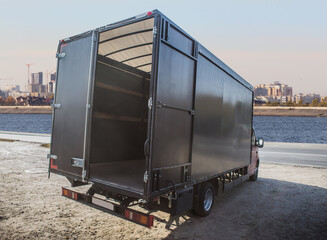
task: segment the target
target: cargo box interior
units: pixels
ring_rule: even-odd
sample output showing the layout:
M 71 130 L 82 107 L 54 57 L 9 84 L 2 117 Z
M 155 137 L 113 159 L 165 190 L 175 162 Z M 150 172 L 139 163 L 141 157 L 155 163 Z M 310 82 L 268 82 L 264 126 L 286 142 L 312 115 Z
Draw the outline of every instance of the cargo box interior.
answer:
M 139 194 L 143 194 L 144 185 L 143 178 L 145 170 L 145 163 L 144 146 L 147 134 L 147 126 L 148 110 L 147 103 L 149 96 L 149 91 L 152 61 L 153 31 L 154 19 L 150 18 L 145 20 L 126 25 L 100 33 L 95 76 L 90 146 L 90 181 L 97 182 L 111 186 L 119 186 L 120 189 L 124 189 L 135 192 Z

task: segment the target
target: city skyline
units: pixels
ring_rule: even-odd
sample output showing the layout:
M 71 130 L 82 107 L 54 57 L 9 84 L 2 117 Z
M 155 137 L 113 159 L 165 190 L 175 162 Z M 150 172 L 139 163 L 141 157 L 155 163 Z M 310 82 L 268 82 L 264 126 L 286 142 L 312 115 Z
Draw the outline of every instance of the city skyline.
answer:
M 14 82 L 10 84 L 7 84 L 2 87 L 0 83 L 0 90 L 5 91 L 6 91 L 6 88 L 12 86 L 18 86 L 20 87 L 20 91 L 22 92 L 26 91 L 29 92 L 28 87 L 28 79 L 26 79 L 26 83 L 23 86 L 19 84 Z M 43 81 L 43 82 L 45 85 L 49 84 L 53 84 L 54 78 L 53 80 L 51 76 L 57 73 L 52 71 L 53 72 L 49 73 Z M 279 81 L 273 81 L 271 82 L 260 82 L 259 84 L 253 85 L 254 90 L 258 85 L 270 85 L 275 83 L 279 83 Z M 301 94 L 316 94 L 314 93 L 321 94 L 318 92 L 303 92 L 299 91 L 292 94 L 292 95 Z M 30 82 L 34 74 L 43 73 L 45 72 L 41 71 L 39 72 L 31 72 L 30 75 Z M 288 84 L 284 83 L 282 83 L 286 85 Z M 292 88 L 294 87 L 292 86 L 291 86 Z M 45 75 L 47 75 L 46 73 Z
M 68 2 L 58 1 L 49 2 L 39 1 L 21 2 L 13 1 L 0 0 L 0 29 L 7 37 L 0 39 L 0 80 L 0 88 L 4 89 L 6 85 L 20 85 L 23 90 L 27 84 L 27 63 L 34 63 L 30 67 L 30 73 L 51 71 L 56 65 L 55 55 L 59 39 L 67 37 L 142 13 L 157 8 L 177 23 L 191 35 L 254 86 L 260 84 L 268 84 L 278 80 L 293 87 L 294 94 L 301 93 L 316 93 L 327 97 L 327 32 L 321 29 L 327 29 L 327 3 L 323 1 L 313 1 L 309 2 L 301 1 L 249 1 L 245 3 L 241 1 L 226 2 L 222 1 L 211 2 L 204 0 L 200 6 L 191 1 L 156 3 L 149 1 L 131 2 L 127 1 L 125 6 L 114 2 L 96 1 L 91 5 L 84 1 L 72 1 Z

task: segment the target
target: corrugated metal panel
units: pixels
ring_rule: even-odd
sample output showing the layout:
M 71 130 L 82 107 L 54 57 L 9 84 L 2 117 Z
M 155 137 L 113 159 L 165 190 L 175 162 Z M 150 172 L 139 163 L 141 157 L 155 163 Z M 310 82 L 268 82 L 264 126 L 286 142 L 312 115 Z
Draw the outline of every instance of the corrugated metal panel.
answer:
M 192 165 L 192 179 L 199 179 L 221 173 L 227 170 L 239 167 L 250 163 L 250 152 L 252 108 L 252 92 L 237 82 L 227 74 L 199 53 L 198 62 L 196 86 L 193 146 Z

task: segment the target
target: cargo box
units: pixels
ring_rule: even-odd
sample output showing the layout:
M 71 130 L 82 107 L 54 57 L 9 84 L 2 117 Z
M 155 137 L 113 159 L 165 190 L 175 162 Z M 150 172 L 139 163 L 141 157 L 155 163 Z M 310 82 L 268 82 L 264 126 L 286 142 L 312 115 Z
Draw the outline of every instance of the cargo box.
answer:
M 150 12 L 117 23 L 104 26 L 60 41 L 57 54 L 58 61 L 55 100 L 53 107 L 53 122 L 49 171 L 66 176 L 74 184 L 91 183 L 110 193 L 139 199 L 151 200 L 174 189 L 190 186 L 222 174 L 227 171 L 250 165 L 251 153 L 252 106 L 253 87 L 179 27 L 157 10 Z

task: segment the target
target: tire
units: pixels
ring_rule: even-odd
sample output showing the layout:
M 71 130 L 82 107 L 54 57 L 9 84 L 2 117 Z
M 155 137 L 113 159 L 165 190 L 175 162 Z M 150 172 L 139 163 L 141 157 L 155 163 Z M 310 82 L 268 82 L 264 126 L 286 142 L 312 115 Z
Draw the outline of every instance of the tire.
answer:
M 201 189 L 199 193 L 199 198 L 194 210 L 195 210 L 195 212 L 198 216 L 205 217 L 209 215 L 212 209 L 214 202 L 214 188 L 212 184 L 210 183 L 205 183 Z
M 259 167 L 259 160 L 258 160 L 256 165 L 254 174 L 249 177 L 250 180 L 252 181 L 256 181 L 258 177 Z

